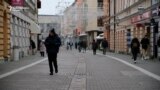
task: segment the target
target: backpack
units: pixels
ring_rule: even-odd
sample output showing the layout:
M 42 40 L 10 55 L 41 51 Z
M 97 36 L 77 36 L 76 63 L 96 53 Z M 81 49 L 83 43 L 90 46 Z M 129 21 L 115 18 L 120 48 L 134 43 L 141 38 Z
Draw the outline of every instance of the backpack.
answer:
M 133 44 L 133 47 L 138 47 L 137 43 L 135 41 Z

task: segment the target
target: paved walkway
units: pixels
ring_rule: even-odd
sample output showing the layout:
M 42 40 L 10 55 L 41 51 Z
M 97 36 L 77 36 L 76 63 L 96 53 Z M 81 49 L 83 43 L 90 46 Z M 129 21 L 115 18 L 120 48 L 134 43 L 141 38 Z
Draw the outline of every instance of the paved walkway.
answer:
M 155 79 L 151 76 L 147 75 L 149 73 L 145 73 L 142 71 L 144 70 L 140 71 L 137 69 L 141 68 L 145 70 L 158 76 L 159 77 L 160 70 L 156 69 L 154 68 L 160 66 L 160 63 L 157 61 L 145 61 L 139 60 L 137 64 L 135 65 L 129 56 L 125 55 L 109 53 L 108 52 L 106 56 L 100 54 L 96 55 L 92 55 L 91 50 L 86 53 L 77 53 L 79 52 L 75 50 L 71 51 L 68 51 L 62 48 L 58 56 L 59 72 L 59 73 L 52 76 L 49 75 L 49 71 L 48 62 L 46 58 L 42 58 L 38 56 L 33 57 L 31 57 L 35 59 L 30 59 L 22 60 L 17 62 L 13 62 L 2 64 L 0 64 L 0 76 L 8 72 L 12 71 L 16 71 L 15 73 L 11 73 L 7 76 L 0 79 L 0 90 L 160 90 L 160 80 Z M 130 66 L 118 60 L 122 60 L 128 63 L 132 65 Z M 139 67 L 140 68 L 135 68 L 135 67 Z M 114 58 L 111 57 L 113 56 Z

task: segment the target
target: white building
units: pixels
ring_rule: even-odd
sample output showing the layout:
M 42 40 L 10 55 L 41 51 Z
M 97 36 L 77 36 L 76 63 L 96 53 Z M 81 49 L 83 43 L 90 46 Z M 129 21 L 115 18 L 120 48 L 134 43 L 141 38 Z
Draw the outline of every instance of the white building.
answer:
M 56 15 L 39 15 L 38 18 L 39 23 L 41 31 L 41 39 L 45 39 L 48 35 L 50 30 L 53 28 L 54 28 L 56 33 L 59 35 L 61 34 L 61 26 L 62 16 Z
M 38 46 L 38 34 L 40 34 L 40 29 L 37 23 L 38 23 L 38 10 L 37 3 L 41 1 L 38 0 L 27 0 L 24 7 L 26 7 L 29 9 L 25 9 L 21 10 L 19 9 L 18 11 L 13 8 L 11 10 L 11 27 L 10 25 L 11 29 L 11 58 L 12 60 L 15 56 L 15 54 L 14 50 L 16 49 L 18 54 L 16 54 L 16 57 L 19 57 L 19 59 L 25 56 L 28 56 L 29 55 L 30 45 L 30 39 L 32 39 L 35 43 L 37 48 Z

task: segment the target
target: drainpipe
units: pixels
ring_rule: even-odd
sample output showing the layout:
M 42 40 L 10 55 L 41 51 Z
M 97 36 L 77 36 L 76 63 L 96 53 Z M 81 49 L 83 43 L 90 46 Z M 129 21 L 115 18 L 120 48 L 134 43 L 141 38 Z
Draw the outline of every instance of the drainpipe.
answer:
M 115 36 L 116 32 L 116 22 L 115 24 L 116 20 L 116 0 L 114 0 L 114 52 L 116 52 L 116 44 L 115 46 L 116 40 L 115 42 L 116 36 L 115 38 L 116 34 Z

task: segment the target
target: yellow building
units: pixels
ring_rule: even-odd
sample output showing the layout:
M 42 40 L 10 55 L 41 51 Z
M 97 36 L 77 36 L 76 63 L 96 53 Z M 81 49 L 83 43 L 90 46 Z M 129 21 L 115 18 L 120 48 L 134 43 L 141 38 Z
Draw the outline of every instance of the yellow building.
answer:
M 7 4 L 4 0 L 0 0 L 0 61 L 4 60 L 4 58 L 9 58 L 10 56 L 10 9 L 8 3 Z

